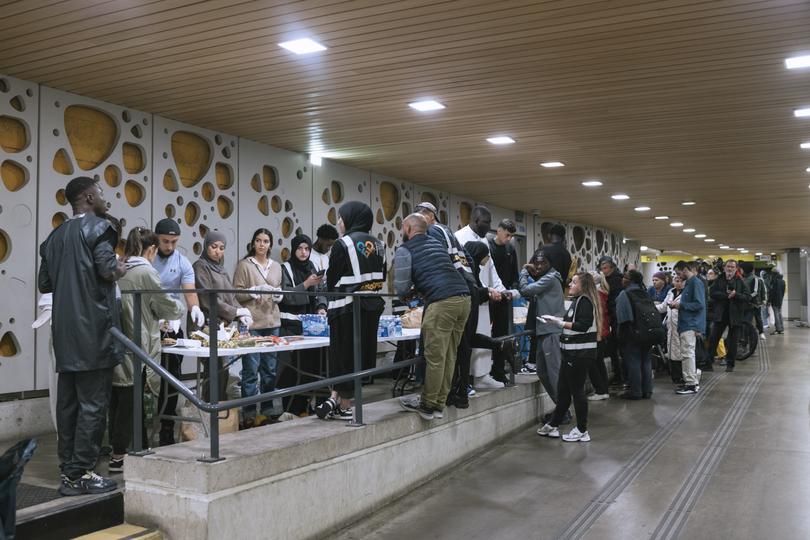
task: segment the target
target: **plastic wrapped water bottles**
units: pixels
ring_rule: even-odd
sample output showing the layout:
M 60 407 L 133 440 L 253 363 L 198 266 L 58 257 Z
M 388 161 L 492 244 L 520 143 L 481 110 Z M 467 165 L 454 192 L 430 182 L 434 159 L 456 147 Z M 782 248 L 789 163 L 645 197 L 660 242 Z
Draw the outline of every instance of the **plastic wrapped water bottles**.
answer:
M 308 314 L 303 314 L 299 316 L 302 323 L 304 336 L 323 337 L 329 337 L 329 327 L 326 315 Z
M 391 337 L 402 336 L 402 324 L 400 316 L 381 316 L 378 327 L 378 337 Z

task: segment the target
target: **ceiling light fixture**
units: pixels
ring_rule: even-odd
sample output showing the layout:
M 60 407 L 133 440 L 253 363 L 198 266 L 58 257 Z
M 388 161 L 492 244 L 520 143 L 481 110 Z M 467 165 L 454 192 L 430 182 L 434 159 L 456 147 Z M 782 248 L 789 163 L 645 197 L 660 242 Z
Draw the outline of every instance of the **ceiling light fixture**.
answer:
M 506 145 L 515 143 L 515 140 L 509 136 L 503 135 L 494 136 L 486 139 L 486 141 L 494 145 Z
M 655 216 L 655 219 L 658 220 L 664 220 L 669 219 L 669 216 L 663 215 L 661 216 Z
M 671 222 L 670 225 L 672 227 L 683 227 L 684 224 L 680 222 Z
M 715 239 L 711 238 L 708 238 L 704 240 L 704 242 L 711 243 L 715 242 Z
M 622 193 L 618 193 L 611 196 L 612 199 L 617 200 L 628 200 L 629 198 L 629 196 L 627 195 Z
M 810 67 L 810 55 L 803 55 L 785 59 L 785 65 L 787 69 L 796 69 L 801 68 Z
M 727 250 L 732 249 L 728 246 L 720 246 L 720 249 Z
M 594 180 L 589 180 L 581 182 L 583 186 L 588 187 L 599 187 L 603 185 L 603 183 L 599 180 Z
M 772 252 L 771 255 L 774 256 L 777 254 Z
M 794 110 L 794 116 L 798 118 L 801 118 L 810 116 L 810 108 L 801 108 L 803 109 L 798 109 Z
M 650 210 L 652 209 L 648 206 L 639 206 L 634 208 L 634 210 L 638 212 L 645 212 Z
M 692 206 L 696 204 L 696 202 L 694 201 L 685 201 L 681 203 L 684 206 Z
M 540 164 L 542 167 L 547 168 L 558 168 L 563 167 L 566 165 L 564 163 L 557 161 L 552 161 L 548 162 L 544 162 Z
M 706 238 L 706 234 L 700 233 L 702 234 L 697 234 L 696 233 L 695 238 L 703 239 L 701 238 Z
M 311 152 L 310 155 L 309 159 L 310 163 L 314 166 L 320 167 L 322 164 L 322 154 L 319 152 Z
M 764 254 L 761 252 L 756 252 L 755 255 L 757 256 L 761 256 Z
M 299 55 L 308 54 L 327 50 L 327 47 L 309 38 L 304 38 L 278 43 L 279 46 Z
M 801 149 L 810 149 L 810 142 L 803 142 L 805 143 L 801 143 L 800 146 Z
M 646 251 L 648 250 L 648 246 L 646 246 L 642 245 L 641 247 L 640 245 L 640 251 Z
M 408 106 L 420 112 L 427 112 L 439 110 L 444 109 L 446 106 L 436 100 L 430 99 L 425 100 L 415 101 L 408 104 Z
M 686 228 L 682 230 L 684 231 L 682 232 L 686 233 L 690 233 L 695 232 L 695 229 L 693 228 Z

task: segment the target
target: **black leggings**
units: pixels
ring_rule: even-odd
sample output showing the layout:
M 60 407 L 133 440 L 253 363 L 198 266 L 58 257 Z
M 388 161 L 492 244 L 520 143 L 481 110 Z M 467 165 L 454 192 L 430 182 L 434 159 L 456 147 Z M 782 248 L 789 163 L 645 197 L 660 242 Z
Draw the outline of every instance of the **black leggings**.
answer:
M 330 331 L 329 362 L 332 377 L 347 374 L 354 372 L 354 348 L 353 313 L 350 311 L 336 316 L 329 319 Z M 377 333 L 379 320 L 383 310 L 370 310 L 362 309 L 360 317 L 360 332 L 361 366 L 363 370 L 370 369 L 376 366 L 377 345 Z M 335 385 L 334 390 L 338 391 L 341 398 L 350 399 L 354 397 L 354 380 Z M 358 307 L 354 304 L 353 309 Z
M 596 349 L 590 349 L 591 352 L 579 351 L 572 353 L 563 350 L 561 366 L 558 383 L 556 407 L 549 423 L 553 426 L 558 427 L 573 400 L 578 429 L 584 433 L 587 429 L 588 402 L 586 397 L 584 387 L 585 379 L 596 353 Z
M 591 363 L 588 374 L 596 394 L 608 394 L 608 376 L 606 367 L 604 362 L 606 341 L 604 340 L 597 342 L 597 351 L 595 361 Z

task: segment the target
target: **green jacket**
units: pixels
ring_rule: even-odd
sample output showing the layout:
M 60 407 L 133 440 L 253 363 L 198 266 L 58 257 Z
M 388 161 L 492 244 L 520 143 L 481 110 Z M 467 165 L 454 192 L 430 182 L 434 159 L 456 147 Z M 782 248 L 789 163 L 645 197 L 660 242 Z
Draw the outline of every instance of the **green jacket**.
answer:
M 181 318 L 184 308 L 180 301 L 164 293 L 161 294 L 142 294 L 141 319 L 141 348 L 152 358 L 159 362 L 161 349 L 159 320 L 176 320 Z M 126 263 L 128 273 L 117 282 L 121 290 L 161 290 L 161 283 L 159 275 L 149 261 L 141 257 L 130 257 Z M 133 355 L 127 351 L 123 361 L 114 369 L 113 386 L 133 386 Z M 122 324 L 124 334 L 134 341 L 134 326 L 133 322 L 134 304 L 134 294 L 122 294 Z M 147 382 L 153 392 L 159 390 L 159 378 L 148 368 L 147 373 Z

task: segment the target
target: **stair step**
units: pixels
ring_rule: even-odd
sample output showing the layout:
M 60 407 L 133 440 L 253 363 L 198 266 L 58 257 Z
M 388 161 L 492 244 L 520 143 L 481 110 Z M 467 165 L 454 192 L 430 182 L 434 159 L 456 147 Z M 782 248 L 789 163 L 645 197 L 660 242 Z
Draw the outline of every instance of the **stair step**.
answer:
M 74 540 L 162 540 L 163 536 L 159 530 L 150 528 L 148 529 L 126 523 L 95 532 L 78 537 Z

